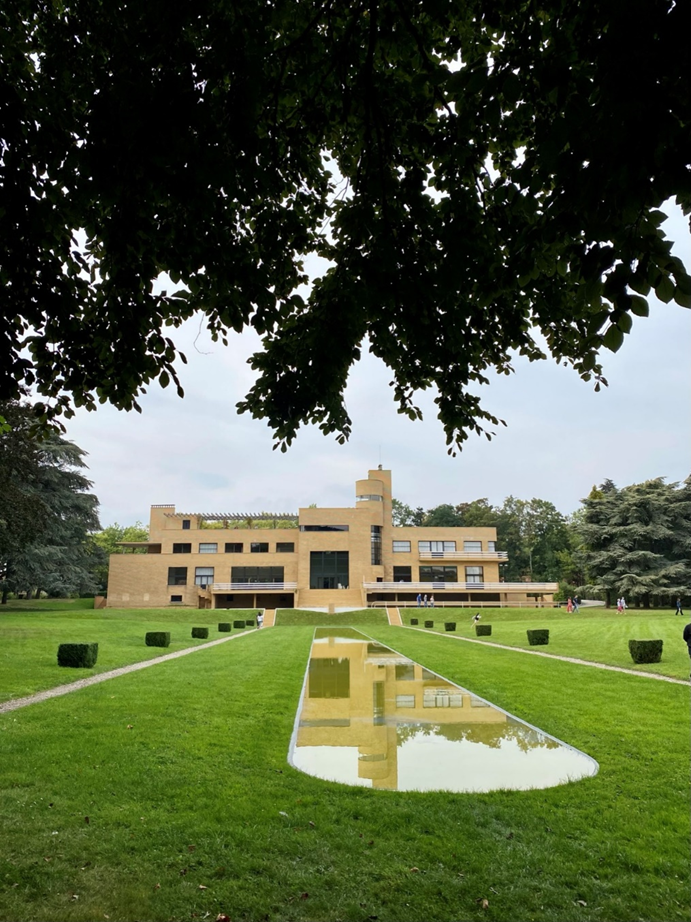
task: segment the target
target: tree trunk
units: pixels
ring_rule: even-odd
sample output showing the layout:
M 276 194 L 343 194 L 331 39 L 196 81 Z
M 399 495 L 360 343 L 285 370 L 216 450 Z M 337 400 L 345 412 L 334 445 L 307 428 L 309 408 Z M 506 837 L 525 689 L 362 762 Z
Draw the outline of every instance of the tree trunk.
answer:
M 3 587 L 2 594 L 2 598 L 0 604 L 4 605 L 8 603 L 7 602 L 9 591 L 8 587 L 6 585 Z
M 606 593 L 606 607 L 607 609 L 611 608 L 611 590 L 607 588 Z
M 650 609 L 650 595 L 649 593 L 645 593 L 643 599 L 643 605 L 644 609 Z

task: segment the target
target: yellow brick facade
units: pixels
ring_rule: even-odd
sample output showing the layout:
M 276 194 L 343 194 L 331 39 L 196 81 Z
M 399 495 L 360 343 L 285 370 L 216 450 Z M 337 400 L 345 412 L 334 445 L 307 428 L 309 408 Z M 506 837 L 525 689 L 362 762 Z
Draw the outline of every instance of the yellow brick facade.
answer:
M 418 594 L 440 605 L 525 603 L 534 596 L 549 604 L 557 584 L 503 583 L 500 567 L 506 555 L 496 549 L 495 528 L 395 527 L 392 522 L 391 471 L 379 469 L 368 471 L 368 478 L 355 482 L 355 506 L 342 508 L 302 508 L 296 516 L 257 516 L 230 514 L 178 513 L 173 505 L 151 506 L 149 542 L 126 544 L 126 548 L 147 552 L 111 555 L 107 605 L 111 607 L 145 607 L 184 606 L 222 608 L 284 607 L 337 609 L 379 605 L 417 605 Z M 275 527 L 256 527 L 259 520 Z

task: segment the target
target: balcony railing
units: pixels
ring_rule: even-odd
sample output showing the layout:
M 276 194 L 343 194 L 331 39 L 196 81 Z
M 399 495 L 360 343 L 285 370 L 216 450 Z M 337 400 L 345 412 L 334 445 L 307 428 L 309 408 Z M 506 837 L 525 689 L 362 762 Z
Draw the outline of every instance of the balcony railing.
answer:
M 364 582 L 363 585 L 366 590 L 389 591 L 395 590 L 401 592 L 413 591 L 430 592 L 441 590 L 470 591 L 491 591 L 540 593 L 545 592 L 556 592 L 559 585 L 555 582 L 457 582 L 440 582 Z
M 272 592 L 295 591 L 297 588 L 297 582 L 233 582 L 229 583 L 214 583 L 209 587 L 212 592 L 221 592 L 230 593 L 248 591 L 259 592 Z
M 508 559 L 508 553 L 505 551 L 485 551 L 473 552 L 462 550 L 454 551 L 422 551 L 418 553 L 418 557 L 422 560 L 437 559 L 446 559 L 487 560 L 503 561 Z

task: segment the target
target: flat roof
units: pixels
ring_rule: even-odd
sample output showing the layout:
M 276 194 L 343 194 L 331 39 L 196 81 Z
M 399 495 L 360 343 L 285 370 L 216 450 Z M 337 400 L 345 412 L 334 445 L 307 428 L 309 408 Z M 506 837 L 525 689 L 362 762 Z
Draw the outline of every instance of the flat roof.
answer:
M 298 513 L 270 513 L 266 512 L 258 513 L 191 513 L 175 512 L 173 513 L 165 513 L 166 517 L 185 518 L 197 517 L 207 521 L 229 521 L 260 520 L 272 521 L 273 520 L 296 520 L 299 518 Z

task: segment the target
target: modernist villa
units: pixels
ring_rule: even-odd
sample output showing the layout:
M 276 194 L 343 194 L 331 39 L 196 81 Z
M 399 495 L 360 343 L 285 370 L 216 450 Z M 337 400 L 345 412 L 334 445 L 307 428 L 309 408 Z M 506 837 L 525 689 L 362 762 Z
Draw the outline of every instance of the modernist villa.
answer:
M 385 605 L 415 605 L 418 593 L 434 597 L 435 605 L 490 606 L 551 603 L 557 583 L 502 582 L 501 566 L 508 556 L 496 548 L 496 528 L 393 526 L 391 472 L 380 468 L 369 471 L 367 479 L 355 482 L 355 506 L 343 508 L 301 508 L 298 514 L 182 513 L 172 505 L 152 505 L 148 542 L 122 542 L 123 548 L 146 552 L 111 555 L 107 604 L 111 607 L 145 607 L 188 606 L 204 608 L 313 608 L 327 611 Z

